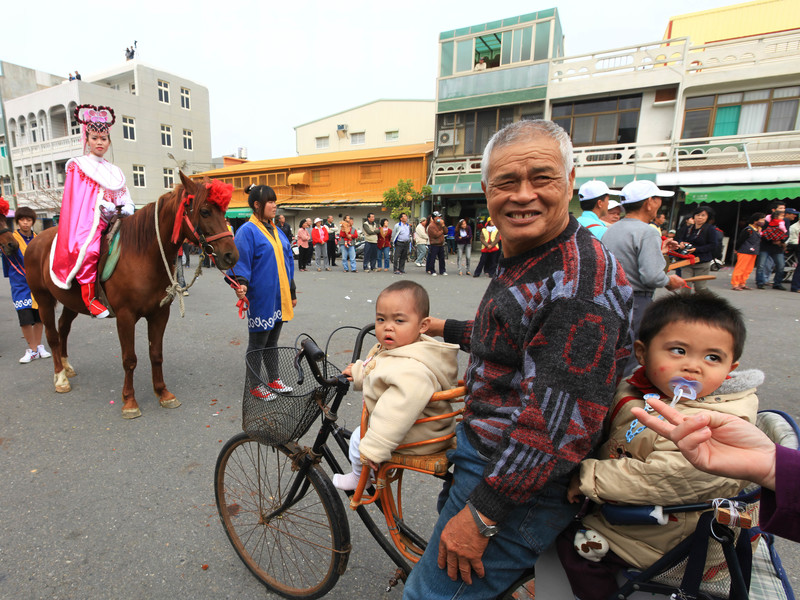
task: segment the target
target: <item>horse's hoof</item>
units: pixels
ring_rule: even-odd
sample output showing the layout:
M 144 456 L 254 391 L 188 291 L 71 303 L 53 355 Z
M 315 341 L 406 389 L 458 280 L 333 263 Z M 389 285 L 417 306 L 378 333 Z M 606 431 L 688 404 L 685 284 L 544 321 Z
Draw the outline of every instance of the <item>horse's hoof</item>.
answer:
M 134 409 L 122 409 L 122 417 L 125 419 L 134 419 L 140 417 L 142 413 L 138 407 Z
M 174 397 L 164 400 L 159 400 L 160 404 L 163 408 L 172 409 L 176 408 L 181 406 L 181 402 L 177 398 L 173 396 Z
M 66 357 L 62 357 L 61 362 L 67 377 L 71 378 L 76 376 L 76 372 L 69 362 Z
M 58 393 L 66 393 L 71 391 L 71 386 L 67 378 L 65 370 L 59 372 L 54 374 L 54 381 L 55 391 Z

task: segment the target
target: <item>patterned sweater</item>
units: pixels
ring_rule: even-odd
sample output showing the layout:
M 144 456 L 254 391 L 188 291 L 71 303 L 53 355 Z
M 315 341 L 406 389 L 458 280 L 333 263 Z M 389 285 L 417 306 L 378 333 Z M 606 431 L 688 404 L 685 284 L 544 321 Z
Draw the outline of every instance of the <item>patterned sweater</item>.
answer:
M 464 424 L 469 440 L 488 460 L 483 480 L 472 492 L 469 499 L 480 512 L 499 522 L 516 506 L 529 502 L 551 482 L 566 486 L 570 474 L 598 444 L 604 420 L 631 349 L 629 327 L 633 292 L 617 260 L 595 237 L 572 217 L 566 229 L 554 240 L 515 257 L 501 260 L 498 276 L 492 280 L 472 322 L 447 321 L 444 330 L 444 341 L 460 344 L 470 354 Z

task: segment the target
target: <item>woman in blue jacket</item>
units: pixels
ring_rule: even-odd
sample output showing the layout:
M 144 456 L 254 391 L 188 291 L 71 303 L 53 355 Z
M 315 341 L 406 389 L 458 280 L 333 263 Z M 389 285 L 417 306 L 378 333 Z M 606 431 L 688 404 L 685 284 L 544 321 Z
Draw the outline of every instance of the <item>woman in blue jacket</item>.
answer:
M 241 285 L 236 291 L 237 297 L 248 299 L 247 321 L 249 333 L 247 352 L 277 346 L 283 323 L 293 318 L 293 310 L 297 303 L 294 279 L 294 262 L 289 240 L 281 229 L 274 224 L 277 208 L 275 191 L 269 186 L 250 186 L 245 190 L 248 194 L 248 203 L 253 212 L 249 220 L 236 232 L 235 241 L 239 254 L 239 261 L 229 273 Z M 269 381 L 267 385 L 274 390 L 287 392 L 292 390 L 280 380 L 276 366 L 268 361 Z M 267 398 L 272 394 L 265 385 L 250 391 L 255 396 Z

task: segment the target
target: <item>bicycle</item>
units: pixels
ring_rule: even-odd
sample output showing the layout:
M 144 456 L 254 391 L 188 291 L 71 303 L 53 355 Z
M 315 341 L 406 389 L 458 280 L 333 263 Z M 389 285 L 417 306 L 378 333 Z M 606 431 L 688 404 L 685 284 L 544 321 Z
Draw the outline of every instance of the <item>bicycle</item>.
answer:
M 226 442 L 218 457 L 215 470 L 215 499 L 223 527 L 237 554 L 257 579 L 271 591 L 288 598 L 316 599 L 329 592 L 345 572 L 351 550 L 349 525 L 343 500 L 320 463 L 324 462 L 333 473 L 344 473 L 328 441 L 332 437 L 349 470 L 348 447 L 351 431 L 336 424 L 337 412 L 349 388 L 349 381 L 327 359 L 327 347 L 324 353 L 311 338 L 306 337 L 299 348 L 277 348 L 249 353 L 243 412 L 243 431 Z M 376 504 L 397 530 L 390 538 L 374 520 L 364 504 L 354 508 L 371 535 L 397 568 L 388 584 L 387 591 L 408 576 L 414 563 L 425 549 L 427 540 L 412 529 L 403 518 L 401 509 L 387 514 L 381 501 L 376 499 Z M 270 381 L 280 372 L 292 388 L 290 392 L 272 393 L 272 397 L 260 398 L 250 392 L 264 381 Z M 320 427 L 310 447 L 302 447 L 297 442 L 321 415 Z M 354 361 L 360 356 L 364 338 L 375 328 L 371 324 L 359 330 L 352 355 Z M 509 595 L 532 576 L 532 571 L 511 587 L 507 597 L 525 598 L 531 595 Z M 397 488 L 394 494 L 400 505 L 400 477 L 392 479 Z M 309 380 L 305 377 L 304 363 L 314 376 Z M 298 379 L 288 377 L 290 367 Z M 396 546 L 392 539 L 399 539 L 403 541 Z M 374 494 L 372 486 L 366 492 Z

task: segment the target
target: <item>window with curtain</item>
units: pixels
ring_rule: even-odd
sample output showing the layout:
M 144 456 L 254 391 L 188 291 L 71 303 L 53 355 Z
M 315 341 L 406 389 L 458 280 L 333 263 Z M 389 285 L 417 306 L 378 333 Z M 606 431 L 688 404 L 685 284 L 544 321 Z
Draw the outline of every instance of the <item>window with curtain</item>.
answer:
M 800 128 L 800 85 L 787 87 L 740 92 L 690 98 L 686 102 L 682 138 L 697 138 L 736 135 L 748 135 L 795 130 Z

